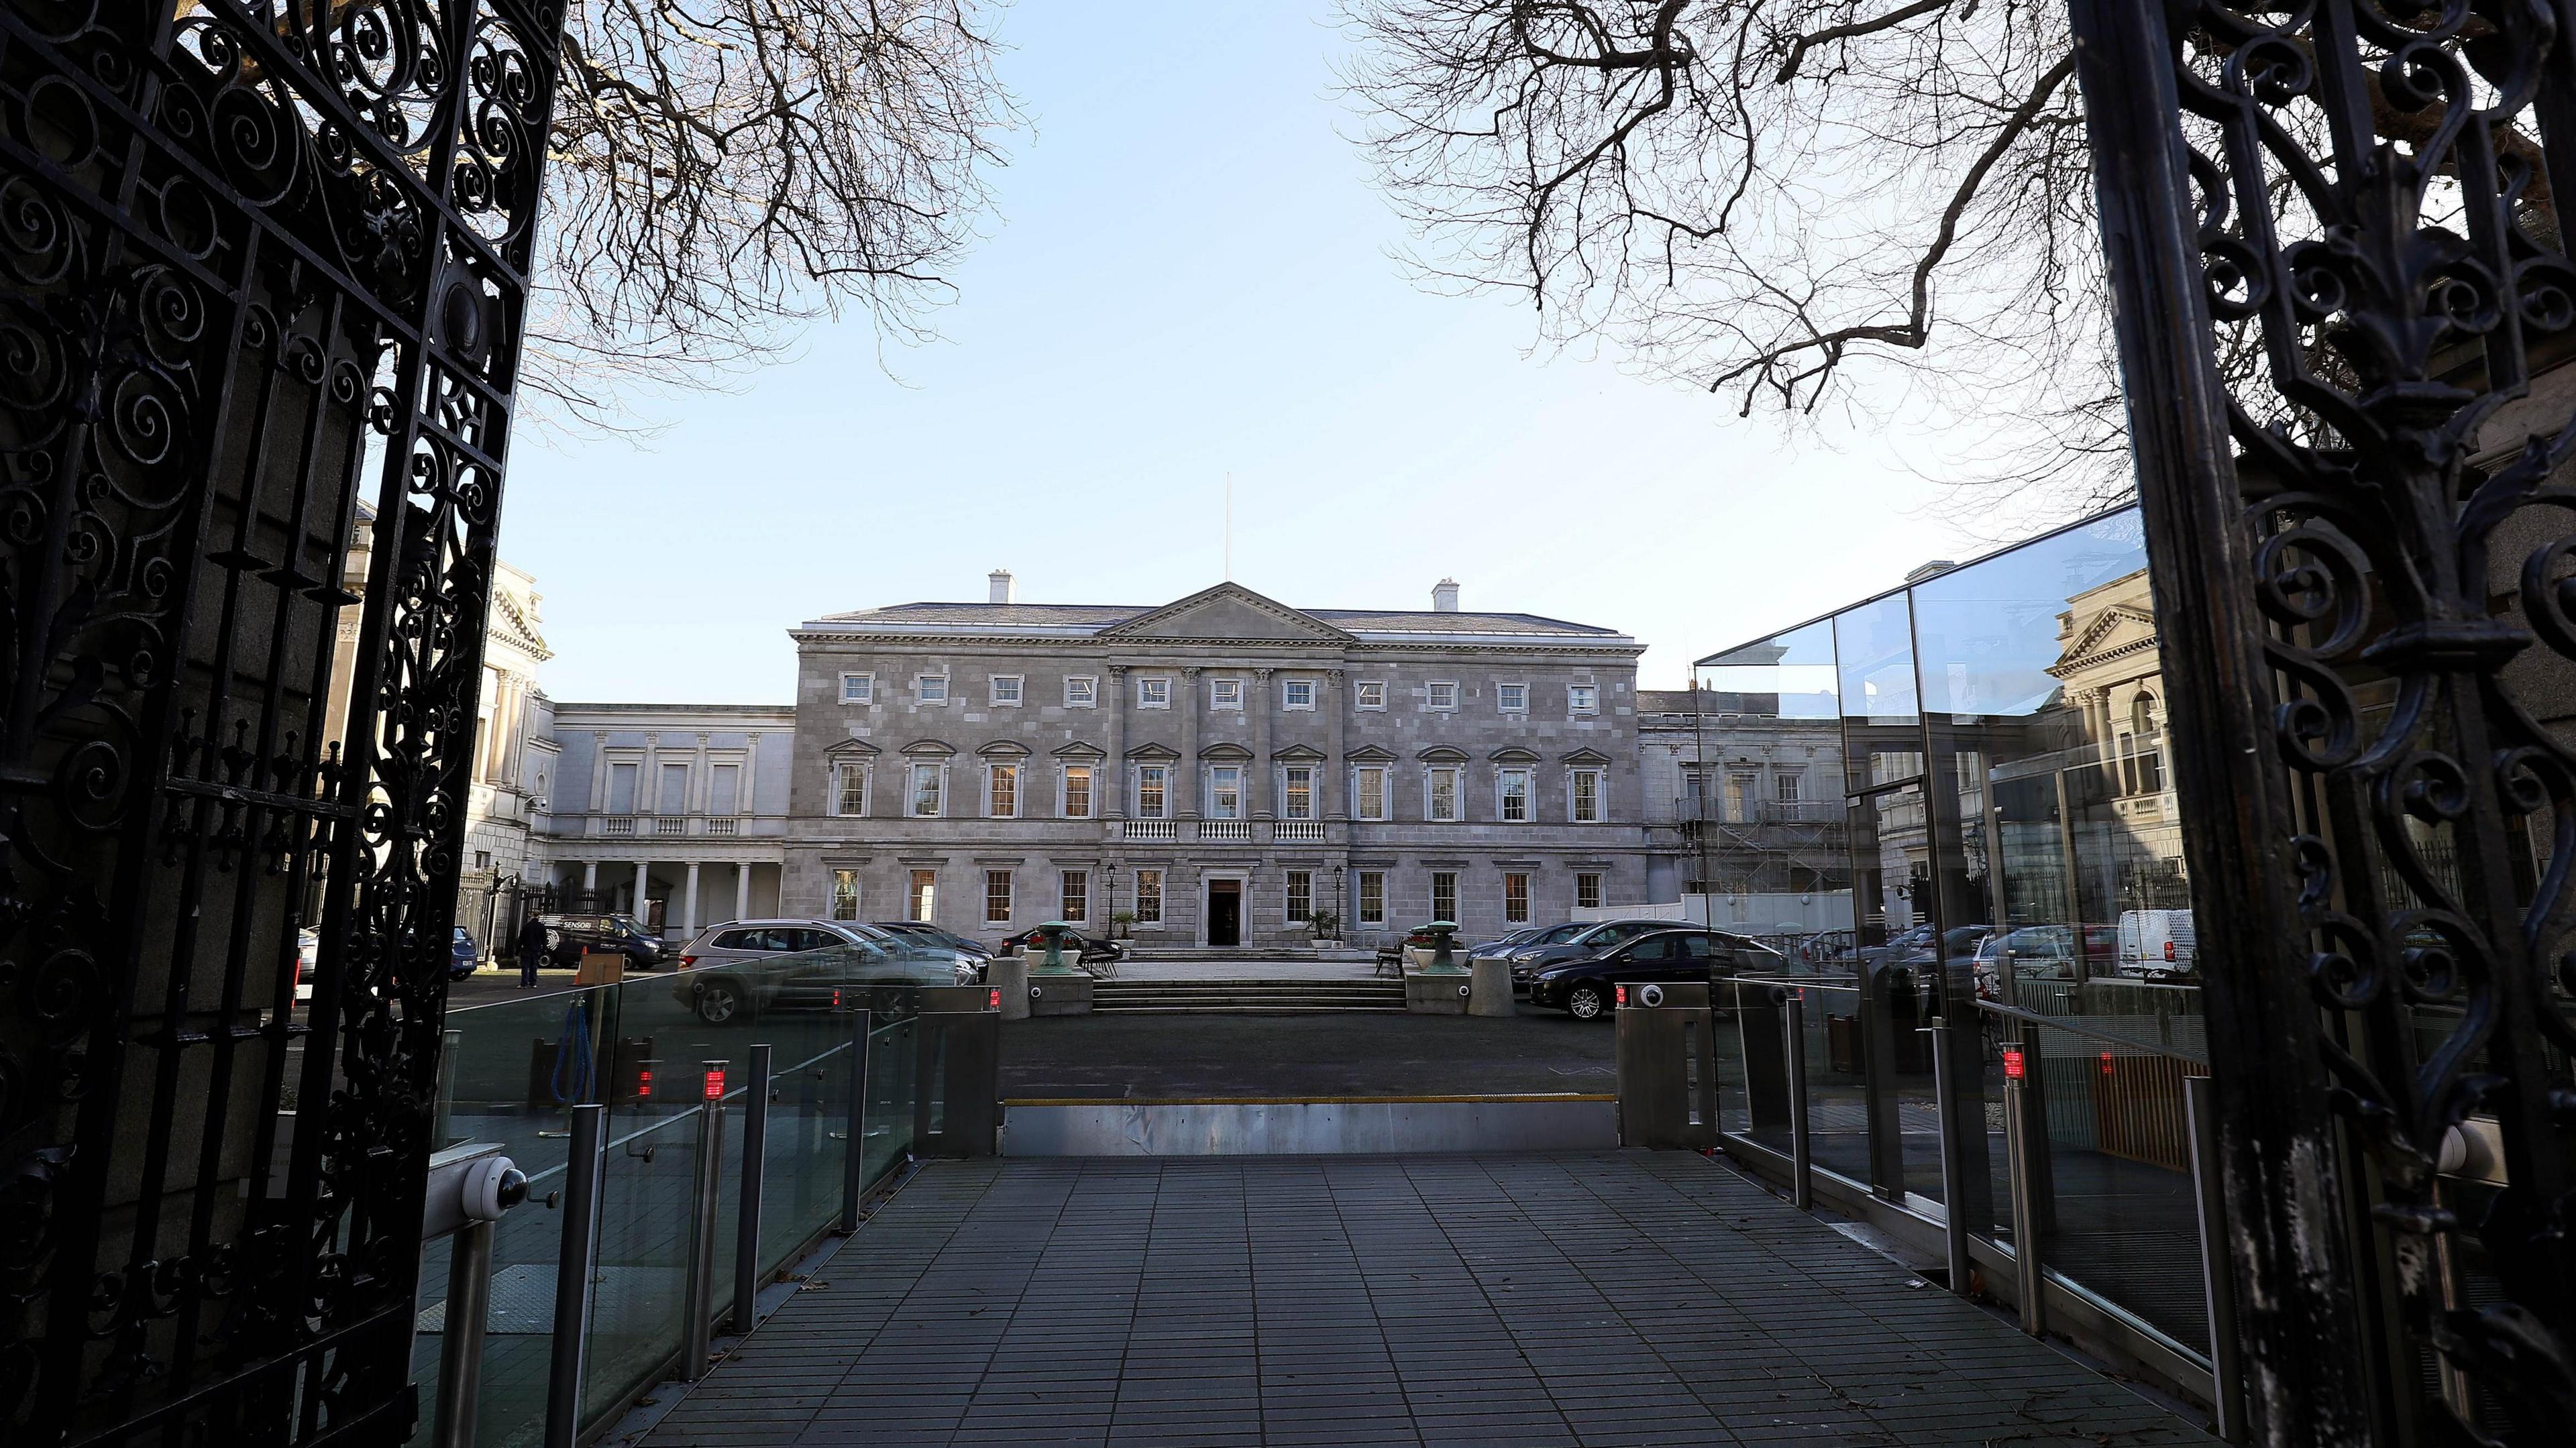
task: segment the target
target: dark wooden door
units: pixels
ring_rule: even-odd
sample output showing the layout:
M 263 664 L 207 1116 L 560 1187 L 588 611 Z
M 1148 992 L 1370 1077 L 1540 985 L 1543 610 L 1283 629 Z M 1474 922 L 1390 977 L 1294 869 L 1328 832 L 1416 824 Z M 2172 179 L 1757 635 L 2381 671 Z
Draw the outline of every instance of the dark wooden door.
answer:
M 1212 946 L 1238 946 L 1241 942 L 1241 898 L 1239 884 L 1231 881 L 1216 881 L 1209 884 L 1208 943 Z

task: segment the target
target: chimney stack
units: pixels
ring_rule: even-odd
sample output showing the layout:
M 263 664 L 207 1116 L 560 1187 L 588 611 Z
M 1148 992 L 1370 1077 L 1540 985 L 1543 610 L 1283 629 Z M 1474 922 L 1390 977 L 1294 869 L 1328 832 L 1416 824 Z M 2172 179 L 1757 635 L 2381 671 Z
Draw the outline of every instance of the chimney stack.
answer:
M 989 573 L 989 602 L 993 604 L 1009 604 L 1015 602 L 1015 581 L 1012 573 L 1005 568 Z
M 1460 611 L 1459 594 L 1459 584 L 1453 578 L 1444 578 L 1432 589 L 1433 611 L 1454 613 Z

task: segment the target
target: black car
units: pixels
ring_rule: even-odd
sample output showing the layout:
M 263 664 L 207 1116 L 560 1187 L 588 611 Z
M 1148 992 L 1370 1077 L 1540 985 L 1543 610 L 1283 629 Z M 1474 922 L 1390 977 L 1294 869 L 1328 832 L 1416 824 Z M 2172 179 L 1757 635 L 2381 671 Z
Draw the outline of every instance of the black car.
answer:
M 1675 921 L 1646 919 L 1577 923 L 1568 934 L 1544 944 L 1532 944 L 1515 949 L 1510 955 L 1512 976 L 1516 985 L 1528 983 L 1541 970 L 1551 965 L 1588 958 L 1603 950 L 1646 933 L 1677 928 Z
M 464 926 L 454 926 L 448 977 L 451 981 L 461 979 L 474 973 L 479 967 L 480 951 L 476 940 Z
M 1508 957 L 1519 948 L 1556 943 L 1585 928 L 1587 923 L 1573 923 L 1551 927 L 1533 926 L 1514 931 L 1500 938 L 1471 946 L 1464 952 L 1469 961 Z
M 994 953 L 992 947 L 925 922 L 907 921 L 869 922 L 875 929 L 922 943 L 939 945 L 971 955 L 980 960 L 989 960 Z
M 1761 975 L 1776 971 L 1786 963 L 1778 951 L 1743 938 L 1709 930 L 1668 928 L 1633 937 L 1584 959 L 1554 963 L 1539 969 L 1530 981 L 1530 1004 L 1564 1010 L 1579 1020 L 1604 1019 L 1615 1006 L 1617 985 L 1648 982 L 1716 983 L 1741 973 Z
M 1125 958 L 1125 947 L 1118 942 L 1084 935 L 1078 931 L 1068 931 L 1064 937 L 1066 954 L 1085 964 L 1101 961 L 1115 961 Z M 1000 945 L 1004 953 L 1022 953 L 1042 959 L 1048 947 L 1043 931 L 1032 929 L 1003 939 Z
M 626 954 L 629 969 L 644 971 L 660 967 L 664 954 L 663 942 L 629 914 L 550 914 L 537 917 L 547 930 L 547 957 L 558 966 L 577 965 L 584 950 Z

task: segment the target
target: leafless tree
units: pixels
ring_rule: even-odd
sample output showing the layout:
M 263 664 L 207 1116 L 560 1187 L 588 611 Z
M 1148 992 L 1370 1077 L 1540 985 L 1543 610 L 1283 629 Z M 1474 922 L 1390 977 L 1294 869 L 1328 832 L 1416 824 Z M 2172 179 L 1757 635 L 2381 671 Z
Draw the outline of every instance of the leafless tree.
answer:
M 2016 484 L 2015 498 L 2053 513 L 2119 496 L 2128 485 L 2086 146 L 2063 0 L 1344 0 L 1361 48 L 1347 78 L 1367 117 L 1364 145 L 1418 239 L 1413 259 L 1435 283 L 1518 292 L 1536 306 L 1545 343 L 1602 338 L 1648 372 L 1709 388 L 1743 412 L 1774 407 L 1796 420 L 1885 425 L 1934 439 L 1947 477 Z
M 913 341 L 929 335 L 929 314 L 952 291 L 947 273 L 974 239 L 989 206 L 988 175 L 1020 114 L 993 71 L 992 0 L 571 0 L 527 356 L 525 384 L 571 419 L 616 422 L 634 385 L 698 385 L 792 343 L 800 323 L 854 309 L 870 317 L 880 338 Z

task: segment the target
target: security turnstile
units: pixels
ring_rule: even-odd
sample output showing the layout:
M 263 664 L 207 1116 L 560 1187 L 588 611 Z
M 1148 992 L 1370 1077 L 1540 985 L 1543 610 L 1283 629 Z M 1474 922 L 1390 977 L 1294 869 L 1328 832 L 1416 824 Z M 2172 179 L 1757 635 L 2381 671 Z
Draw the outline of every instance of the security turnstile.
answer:
M 1718 1145 L 1716 1068 L 1709 986 L 1704 983 L 1640 983 L 1617 985 L 1615 1050 L 1620 1144 L 1660 1149 L 1706 1149 Z

